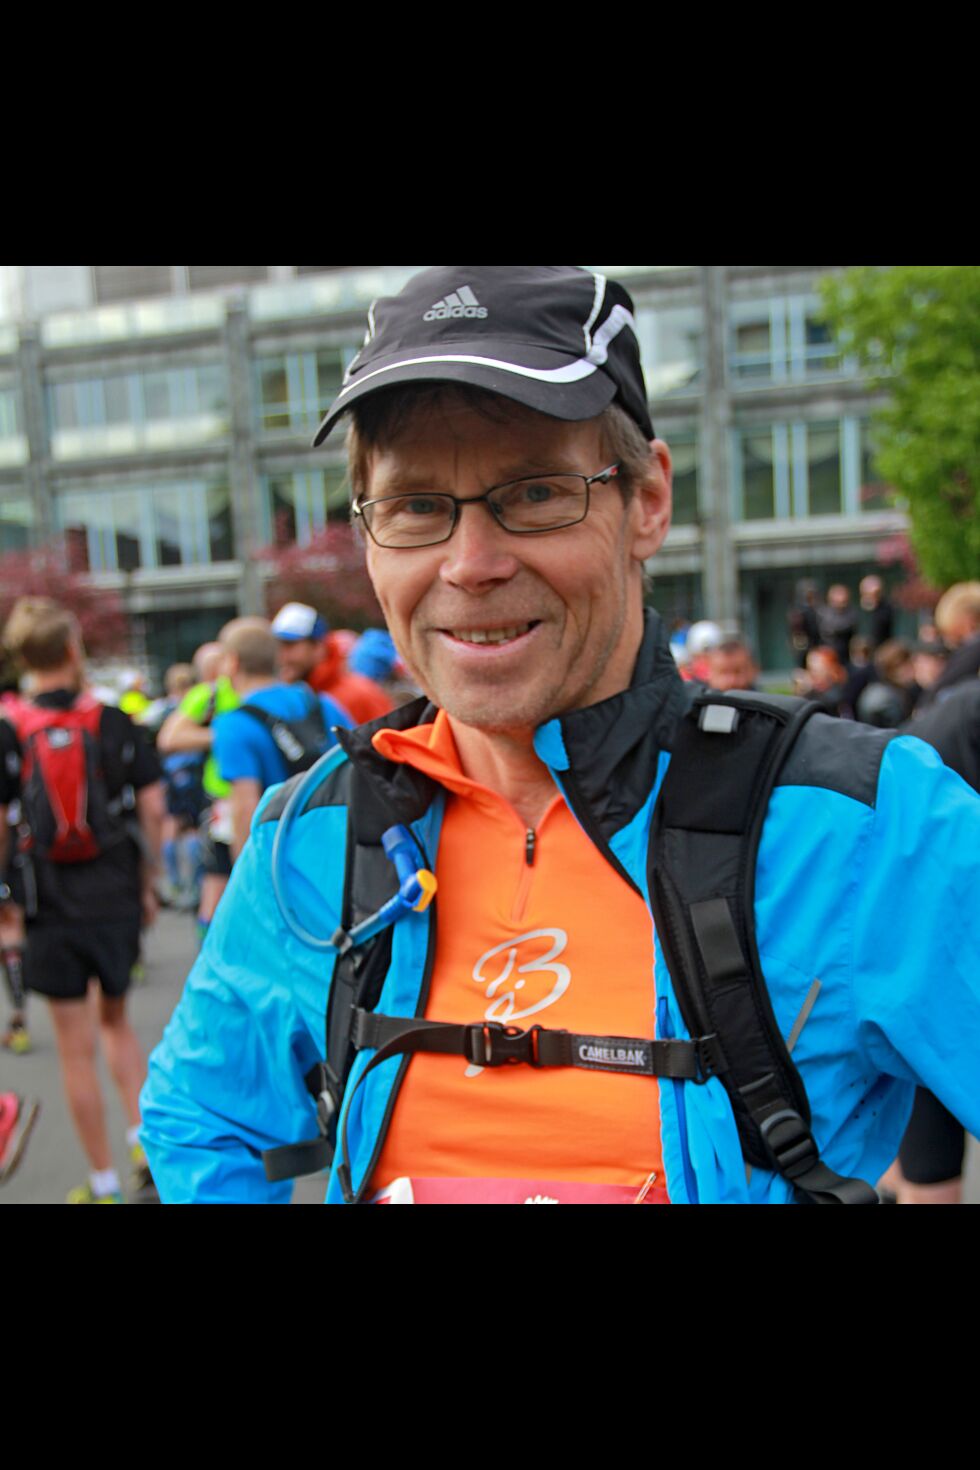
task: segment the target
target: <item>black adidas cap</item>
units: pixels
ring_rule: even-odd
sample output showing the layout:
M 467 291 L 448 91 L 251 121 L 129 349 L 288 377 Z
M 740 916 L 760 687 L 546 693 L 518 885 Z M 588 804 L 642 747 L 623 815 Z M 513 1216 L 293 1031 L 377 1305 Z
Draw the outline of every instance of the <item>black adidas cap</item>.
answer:
M 592 419 L 616 400 L 651 440 L 655 435 L 647 403 L 631 297 L 621 285 L 576 266 L 439 266 L 416 274 L 397 296 L 377 300 L 371 308 L 365 345 L 349 368 L 341 393 L 319 428 L 313 445 L 319 446 L 350 407 L 373 392 L 408 382 L 443 381 L 464 383 L 483 388 L 555 418 L 576 422 Z

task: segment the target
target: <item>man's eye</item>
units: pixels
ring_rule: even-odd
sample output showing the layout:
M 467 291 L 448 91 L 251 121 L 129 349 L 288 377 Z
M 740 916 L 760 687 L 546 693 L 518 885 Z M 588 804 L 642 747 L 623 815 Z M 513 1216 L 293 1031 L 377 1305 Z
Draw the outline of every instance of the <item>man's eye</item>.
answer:
M 521 499 L 528 504 L 545 504 L 555 496 L 555 487 L 543 482 L 527 482 L 521 489 Z
M 397 509 L 412 516 L 422 516 L 434 514 L 441 508 L 439 501 L 431 497 L 418 497 L 404 500 Z

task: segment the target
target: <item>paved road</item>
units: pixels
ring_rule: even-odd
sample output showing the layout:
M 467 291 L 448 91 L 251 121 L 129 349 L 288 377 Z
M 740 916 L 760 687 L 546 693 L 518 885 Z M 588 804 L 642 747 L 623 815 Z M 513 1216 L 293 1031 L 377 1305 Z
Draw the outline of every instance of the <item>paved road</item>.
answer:
M 1 1203 L 61 1203 L 69 1189 L 85 1181 L 87 1170 L 64 1103 L 56 1053 L 45 1002 L 34 996 L 31 1001 L 31 1027 L 36 1049 L 27 1057 L 14 1057 L 0 1051 L 0 1090 L 11 1090 L 41 1098 L 42 1110 L 25 1162 L 0 1197 Z M 178 999 L 196 950 L 191 919 L 166 911 L 146 939 L 146 982 L 132 990 L 130 1009 L 135 1027 L 147 1053 L 157 1044 Z M 116 1094 L 102 1065 L 103 1086 L 116 1162 L 124 1179 L 126 1166 L 125 1123 Z M 980 1203 L 980 1146 L 972 1141 L 968 1161 L 966 1197 L 970 1203 Z M 293 1203 L 321 1203 L 325 1190 L 323 1177 L 301 1181 L 296 1185 Z
M 14 1057 L 0 1050 L 0 1089 L 41 1098 L 42 1110 L 23 1165 L 0 1195 L 0 1203 L 61 1204 L 69 1189 L 86 1181 L 87 1167 L 67 1112 L 53 1036 L 44 1000 L 31 996 L 29 1004 L 34 1051 L 25 1057 Z M 146 982 L 131 989 L 130 1015 L 147 1054 L 157 1044 L 177 1002 L 197 948 L 191 918 L 165 911 L 148 935 L 145 947 Z M 124 1182 L 127 1174 L 126 1124 L 119 1101 L 101 1059 L 100 1068 L 115 1161 Z M 325 1192 L 324 1179 L 299 1181 L 294 1194 L 294 1203 L 320 1203 Z

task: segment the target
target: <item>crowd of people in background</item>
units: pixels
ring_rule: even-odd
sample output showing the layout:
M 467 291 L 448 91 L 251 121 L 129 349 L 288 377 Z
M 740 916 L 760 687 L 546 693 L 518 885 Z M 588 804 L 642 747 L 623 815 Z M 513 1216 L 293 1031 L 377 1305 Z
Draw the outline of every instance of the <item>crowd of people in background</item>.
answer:
M 1 1045 L 13 1056 L 31 1050 L 27 996 L 33 990 L 49 1002 L 68 1103 L 89 1168 L 88 1180 L 68 1197 L 75 1203 L 121 1203 L 122 1185 L 113 1165 L 95 1062 L 98 1039 L 127 1114 L 132 1192 L 153 1187 L 136 1133 L 146 1061 L 126 1016 L 126 994 L 140 967 L 140 934 L 161 904 L 193 914 L 202 943 L 266 790 L 317 762 L 344 729 L 379 718 L 418 693 L 386 630 L 332 631 L 317 608 L 289 602 L 271 618 L 239 617 L 164 675 L 162 692 L 154 700 L 138 670 L 129 671 L 117 696 L 90 683 L 76 620 L 45 598 L 19 602 L 3 634 L 23 673 L 19 686 L 0 691 L 0 959 L 10 999 Z M 928 741 L 977 790 L 980 783 L 980 582 L 947 590 L 915 640 L 894 637 L 895 613 L 878 575 L 862 580 L 856 605 L 847 586 L 801 583 L 788 619 L 793 660 L 792 692 L 814 702 L 828 715 L 915 734 Z M 925 1093 L 920 1096 L 899 1165 L 885 1183 L 904 1202 L 954 1202 L 959 1198 L 965 1139 L 960 1125 Z M 40 840 L 36 808 L 53 806 L 45 778 L 72 790 L 65 753 L 60 776 L 39 757 L 38 740 L 54 731 L 67 752 L 76 734 L 80 761 L 96 750 L 104 772 L 80 819 L 98 838 L 80 860 L 66 861 L 57 832 Z M 738 628 L 704 621 L 676 627 L 671 644 L 684 678 L 722 692 L 755 689 L 761 673 L 755 649 Z M 37 1101 L 0 1089 L 0 1181 L 19 1164 L 38 1115 Z M 91 976 L 101 982 L 100 1010 L 83 1005 Z
M 791 692 L 816 703 L 824 714 L 916 736 L 935 747 L 945 762 L 980 792 L 980 582 L 957 584 L 946 591 L 914 640 L 894 637 L 895 614 L 880 577 L 871 574 L 862 580 L 856 607 L 846 585 L 831 585 L 821 601 L 816 583 L 804 580 L 788 616 L 790 643 L 796 662 Z M 882 1198 L 917 1204 L 953 1204 L 961 1202 L 965 1141 L 963 1126 L 929 1093 L 920 1089 L 899 1160 L 881 1185 Z M 738 630 L 703 621 L 675 633 L 674 651 L 685 677 L 721 692 L 754 689 L 759 672 L 754 650 Z
M 152 1181 L 138 1140 L 139 1094 L 147 1073 L 145 1057 L 126 1014 L 126 995 L 141 971 L 141 932 L 154 921 L 159 903 L 193 914 L 202 943 L 265 791 L 315 763 L 336 742 L 337 732 L 383 716 L 415 693 L 386 631 L 333 632 L 315 608 L 290 602 L 271 620 L 252 616 L 233 620 L 187 662 L 166 669 L 162 694 L 154 700 L 140 671 L 126 670 L 115 692 L 89 677 L 78 622 L 49 598 L 26 598 L 17 603 L 4 630 L 4 643 L 21 676 L 0 694 L 0 962 L 10 999 L 1 1045 L 12 1056 L 32 1050 L 27 994 L 43 996 L 49 1005 L 68 1106 L 90 1172 L 68 1203 L 123 1203 L 125 1189 L 114 1166 L 97 1066 L 99 1042 L 128 1119 L 129 1197 L 152 1193 Z M 40 1110 L 37 1101 L 0 1088 L 0 1183 L 19 1165 Z M 89 1004 L 90 981 L 99 983 L 98 1011 Z

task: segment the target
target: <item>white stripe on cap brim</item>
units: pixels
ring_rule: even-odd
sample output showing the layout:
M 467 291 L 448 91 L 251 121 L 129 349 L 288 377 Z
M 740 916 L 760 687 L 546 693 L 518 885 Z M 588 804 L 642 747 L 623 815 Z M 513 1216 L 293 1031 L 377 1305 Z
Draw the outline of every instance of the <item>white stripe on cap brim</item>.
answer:
M 635 330 L 634 315 L 621 305 L 617 305 L 595 336 L 588 354 L 582 358 L 554 369 L 534 369 L 509 361 L 470 354 L 437 354 L 404 359 L 353 378 L 339 393 L 337 403 L 347 394 L 377 377 L 403 370 L 408 367 L 455 364 L 495 369 L 543 383 L 553 384 L 557 386 L 581 381 L 591 376 L 607 361 L 610 344 L 626 326 Z

